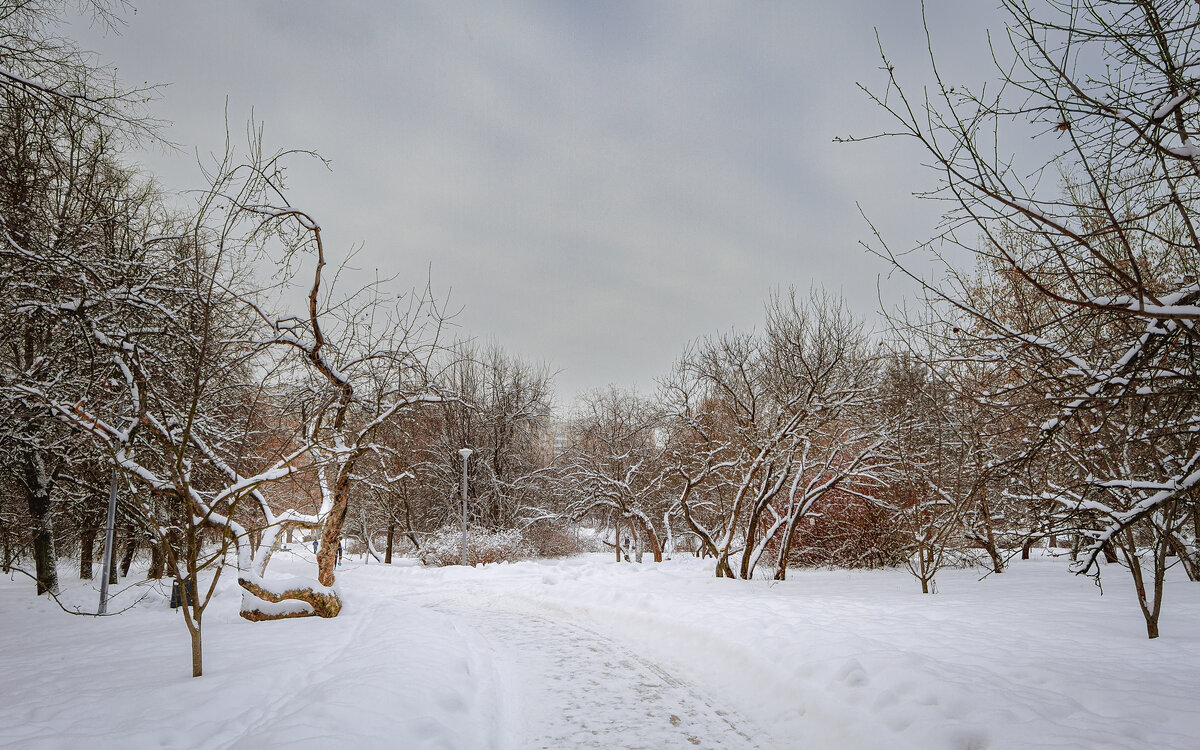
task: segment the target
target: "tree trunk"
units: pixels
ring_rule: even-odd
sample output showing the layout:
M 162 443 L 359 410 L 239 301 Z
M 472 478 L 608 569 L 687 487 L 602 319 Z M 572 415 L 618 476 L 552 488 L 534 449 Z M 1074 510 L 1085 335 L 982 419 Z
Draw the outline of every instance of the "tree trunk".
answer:
M 164 573 L 165 563 L 165 556 L 163 548 L 164 540 L 152 540 L 150 544 L 151 554 L 151 559 L 149 569 L 146 578 L 156 580 L 161 579 Z
M 918 577 L 921 583 L 923 594 L 930 594 L 932 590 L 933 579 L 936 572 L 934 550 L 932 546 L 923 541 L 918 544 Z
M 923 543 L 918 549 L 919 569 L 919 576 L 922 587 L 922 594 L 929 594 L 928 577 L 928 571 L 926 559 L 926 551 Z
M 1118 562 L 1118 558 L 1111 542 L 1110 542 L 1103 545 L 1102 549 L 1105 561 L 1110 564 Z
M 198 548 L 200 544 L 197 531 L 194 527 L 189 527 L 186 542 L 186 566 L 188 575 L 182 578 L 178 577 L 178 569 L 176 565 L 175 582 L 179 588 L 184 619 L 191 637 L 192 677 L 202 676 L 202 625 L 203 607 L 197 599 L 199 598 L 197 559 Z
M 673 555 L 675 551 L 675 540 L 670 520 L 670 512 L 668 511 L 663 517 L 665 533 L 666 537 L 659 551 L 661 556 L 665 551 L 669 555 L 668 559 L 673 559 Z M 578 542 L 578 527 L 576 527 L 576 538 Z M 656 559 L 657 563 L 662 559 Z
M 643 553 L 644 549 L 643 536 L 634 525 L 632 517 L 628 521 L 635 557 L 635 562 L 639 564 L 643 563 Z
M 121 560 L 120 575 L 127 578 L 135 553 L 140 545 L 141 537 L 131 521 L 126 527 L 126 539 L 125 550 Z
M 1035 540 L 1031 538 L 1026 540 L 1022 546 L 1021 560 L 1028 560 L 1030 557 L 1031 548 Z
M 635 522 L 641 533 L 638 537 L 638 561 L 641 562 L 642 548 L 645 543 L 649 544 L 650 550 L 656 563 L 662 562 L 663 558 L 663 546 L 660 542 L 655 531 L 649 524 L 646 519 L 639 516 L 630 516 L 631 530 Z
M 100 528 L 89 526 L 85 526 L 81 531 L 80 544 L 81 548 L 80 557 L 80 580 L 91 580 L 93 576 L 93 569 L 95 540 Z
M 659 563 L 663 562 L 663 546 L 659 541 L 656 534 L 651 530 L 647 535 L 647 539 L 650 544 L 654 562 Z
M 197 630 L 192 636 L 192 677 L 199 677 L 203 674 L 201 633 Z
M 395 534 L 396 524 L 395 520 L 390 520 L 388 528 L 386 545 L 385 564 L 391 564 L 392 562 L 393 546 Z
M 338 546 L 347 514 L 350 488 L 350 479 L 354 464 L 354 460 L 347 460 L 339 469 L 333 490 L 333 500 L 330 511 L 323 526 L 317 558 L 318 568 L 318 580 L 324 586 L 332 586 L 335 581 L 335 572 L 337 560 Z
M 420 550 L 420 545 L 414 533 L 411 516 L 411 509 L 407 498 L 405 498 L 404 503 L 405 509 L 406 529 L 406 533 L 415 550 Z
M 736 577 L 729 562 L 729 551 L 726 549 L 721 551 L 717 558 L 716 571 L 716 577 L 721 578 L 734 578 Z
M 44 456 L 39 452 L 35 451 L 30 453 L 25 464 L 28 509 L 33 519 L 33 535 L 32 539 L 35 568 L 37 594 L 58 592 L 57 562 L 54 543 L 53 522 L 51 516 L 51 480 L 45 464 Z
M 1165 539 L 1157 539 L 1153 551 L 1153 599 L 1147 592 L 1143 569 L 1131 528 L 1127 527 L 1122 533 L 1123 541 L 1121 549 L 1133 579 L 1139 606 L 1145 620 L 1148 639 L 1159 638 L 1158 620 L 1161 609 L 1162 588 L 1165 577 L 1165 555 L 1167 544 Z
M 159 542 L 163 546 L 160 550 L 163 561 L 164 575 L 165 573 L 171 553 L 178 557 L 183 546 L 183 542 L 180 531 L 176 528 L 171 528 L 167 533 Z
M 680 496 L 679 503 L 684 519 L 688 527 L 698 540 L 704 554 L 698 556 L 712 555 L 717 562 L 716 571 L 716 577 L 726 577 L 726 572 L 732 578 L 732 571 L 729 567 L 727 559 L 722 559 L 717 545 L 705 529 L 698 524 L 692 516 L 691 510 L 687 502 L 688 497 L 696 485 L 690 481 Z
M 1168 537 L 1165 533 L 1158 541 L 1154 562 L 1154 600 L 1151 615 L 1147 620 L 1148 638 L 1157 638 L 1159 634 L 1158 622 L 1161 611 L 1161 605 L 1165 580 L 1166 566 L 1166 555 L 1169 548 Z
M 315 591 L 311 586 L 304 586 L 280 592 L 269 591 L 252 581 L 239 577 L 238 584 L 258 598 L 268 602 L 277 603 L 292 600 L 307 602 L 312 608 L 313 612 L 295 611 L 282 614 L 276 613 L 265 613 L 256 609 L 251 610 L 243 609 L 240 613 L 241 617 L 255 622 L 262 621 L 313 616 L 328 618 L 337 616 L 343 604 L 334 592 Z
M 981 540 L 981 544 L 991 559 L 993 573 L 999 574 L 1004 572 L 1004 560 L 999 550 L 993 528 L 989 505 L 985 496 L 981 497 L 980 508 L 983 520 L 985 534 Z
M 797 513 L 790 518 L 786 526 L 781 542 L 775 575 L 774 576 L 775 580 L 786 580 L 787 569 L 789 564 L 790 548 L 793 542 L 795 531 L 804 515 L 801 513 Z
M 752 550 L 754 549 L 758 534 L 758 521 L 759 515 L 758 510 L 756 507 L 751 514 L 751 518 L 747 525 L 745 537 L 744 550 L 742 556 L 740 567 L 740 577 L 744 580 L 751 578 L 753 574 L 751 567 Z
M 1197 572 L 1197 577 L 1192 579 L 1194 581 L 1200 581 L 1200 502 L 1193 496 L 1190 513 L 1193 528 L 1191 558 L 1195 564 L 1194 568 Z
M 1175 534 L 1171 533 L 1167 540 L 1172 550 L 1179 559 L 1189 580 L 1193 582 L 1200 581 L 1200 551 L 1189 550 L 1186 543 Z
M 1004 572 L 1004 560 L 998 549 L 993 544 L 989 543 L 984 545 L 985 550 L 988 554 L 991 560 L 993 573 L 999 574 Z

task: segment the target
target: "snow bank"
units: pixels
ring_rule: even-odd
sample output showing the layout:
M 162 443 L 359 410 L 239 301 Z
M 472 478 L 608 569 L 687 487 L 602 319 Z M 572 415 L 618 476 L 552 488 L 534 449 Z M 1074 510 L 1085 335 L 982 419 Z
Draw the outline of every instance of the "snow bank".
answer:
M 69 617 L 51 602 L 33 598 L 29 580 L 0 578 L 0 748 L 244 748 L 512 748 L 512 742 L 495 667 L 487 650 L 469 633 L 463 634 L 447 617 L 364 588 L 343 594 L 349 602 L 340 617 L 327 620 L 311 618 L 252 624 L 238 617 L 240 591 L 232 575 L 225 575 L 204 619 L 204 677 L 190 677 L 190 643 L 180 613 L 170 610 L 163 589 L 129 589 L 109 605 L 114 612 L 148 591 L 139 606 L 107 618 Z M 97 595 L 90 585 L 80 585 L 66 593 L 66 598 L 94 611 Z M 300 565 L 281 556 L 272 565 L 284 571 Z

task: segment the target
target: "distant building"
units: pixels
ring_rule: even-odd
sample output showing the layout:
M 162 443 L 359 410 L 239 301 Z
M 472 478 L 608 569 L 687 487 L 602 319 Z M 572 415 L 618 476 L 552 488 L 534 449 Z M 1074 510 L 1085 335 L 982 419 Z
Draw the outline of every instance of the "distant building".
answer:
M 538 441 L 540 449 L 543 454 L 543 459 L 547 463 L 569 450 L 573 447 L 572 428 L 570 424 L 564 421 L 556 419 L 551 419 L 546 422 Z
M 557 456 L 571 448 L 572 442 L 570 433 L 565 429 L 557 429 L 552 430 L 553 448 L 553 455 Z

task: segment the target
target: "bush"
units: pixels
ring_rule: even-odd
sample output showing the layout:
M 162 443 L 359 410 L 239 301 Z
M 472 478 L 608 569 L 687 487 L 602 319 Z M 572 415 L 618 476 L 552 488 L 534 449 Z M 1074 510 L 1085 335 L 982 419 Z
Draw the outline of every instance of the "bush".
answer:
M 467 560 L 469 565 L 507 561 L 512 562 L 534 556 L 532 548 L 517 530 L 490 531 L 471 527 L 468 531 Z M 461 528 L 443 527 L 425 539 L 420 552 L 421 559 L 424 564 L 437 566 L 454 565 L 460 563 Z
M 851 496 L 835 495 L 823 505 L 820 513 L 813 513 L 799 524 L 789 553 L 789 564 L 798 567 L 879 568 L 901 565 L 904 560 L 905 540 L 892 514 L 873 504 Z
M 467 563 L 471 565 L 545 557 L 560 557 L 591 551 L 591 547 L 577 539 L 570 529 L 560 523 L 542 522 L 525 529 L 491 530 L 468 528 Z M 460 563 L 461 527 L 445 526 L 424 539 L 419 555 L 424 564 L 436 566 L 455 565 Z
M 525 539 L 537 557 L 563 557 L 588 552 L 599 551 L 601 545 L 592 537 L 585 539 L 573 529 L 561 523 L 552 521 L 544 521 L 533 524 L 524 531 Z

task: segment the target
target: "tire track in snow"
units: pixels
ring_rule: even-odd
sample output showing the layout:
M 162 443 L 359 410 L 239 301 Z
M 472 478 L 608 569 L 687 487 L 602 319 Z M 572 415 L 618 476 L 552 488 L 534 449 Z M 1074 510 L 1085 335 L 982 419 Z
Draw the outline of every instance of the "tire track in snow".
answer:
M 443 596 L 411 599 L 468 625 L 506 661 L 510 673 L 509 685 L 520 693 L 518 703 L 524 707 L 525 748 L 614 748 L 669 750 L 673 748 L 749 749 L 762 748 L 748 722 L 730 712 L 719 710 L 703 692 L 660 666 L 637 655 L 619 643 L 578 625 L 538 614 L 483 604 L 484 598 L 448 598 Z

